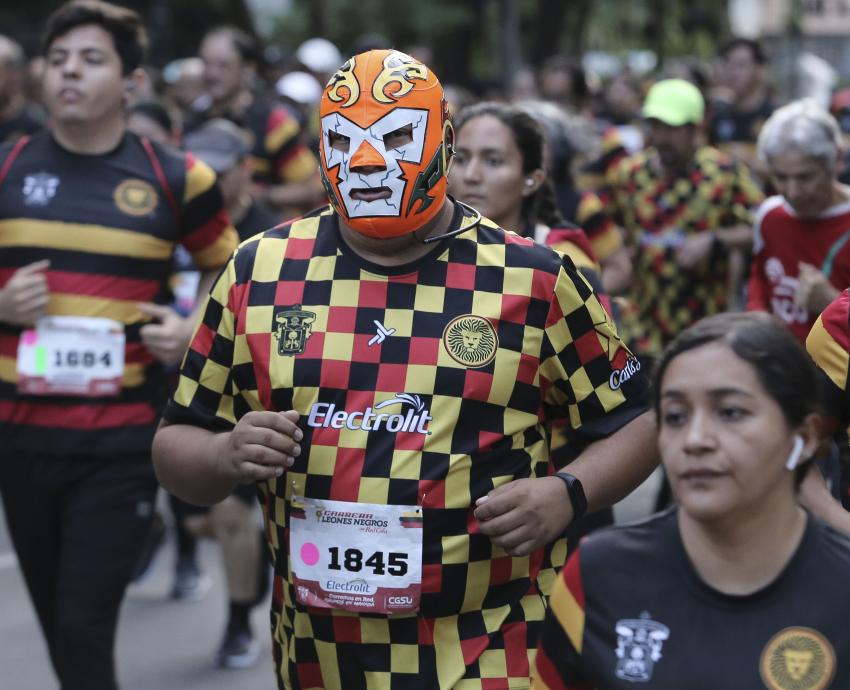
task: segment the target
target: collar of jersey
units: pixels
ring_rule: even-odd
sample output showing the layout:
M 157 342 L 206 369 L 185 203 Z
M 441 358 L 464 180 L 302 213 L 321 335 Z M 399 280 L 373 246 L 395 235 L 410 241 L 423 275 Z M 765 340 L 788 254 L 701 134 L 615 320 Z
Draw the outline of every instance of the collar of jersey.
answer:
M 454 210 L 447 234 L 459 229 L 459 232 L 434 243 L 433 249 L 420 258 L 412 262 L 395 266 L 387 266 L 369 261 L 353 251 L 343 239 L 339 227 L 339 217 L 337 213 L 332 213 L 330 219 L 336 238 L 337 247 L 342 254 L 368 272 L 383 276 L 400 276 L 415 273 L 441 255 L 452 242 L 461 234 L 467 230 L 477 226 L 480 219 L 479 215 L 468 207 L 455 202 Z

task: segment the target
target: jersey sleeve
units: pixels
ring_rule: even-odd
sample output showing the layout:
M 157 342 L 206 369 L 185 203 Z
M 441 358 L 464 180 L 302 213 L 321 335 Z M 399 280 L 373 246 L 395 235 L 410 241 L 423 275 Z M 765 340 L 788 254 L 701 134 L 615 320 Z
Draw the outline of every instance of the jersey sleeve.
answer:
M 824 311 L 815 322 L 806 340 L 806 348 L 822 374 L 822 402 L 828 415 L 840 423 L 845 424 L 850 420 L 850 404 L 848 404 L 848 364 L 850 360 L 850 291 L 844 290 Z
M 595 271 L 599 271 L 599 266 L 589 239 L 582 227 L 559 228 L 561 227 L 551 228 L 545 239 L 546 245 L 571 258 L 577 268 L 589 268 Z
M 570 558 L 555 583 L 540 636 L 532 674 L 532 687 L 536 690 L 591 690 L 593 686 L 582 676 L 581 663 L 585 621 L 585 601 L 580 567 L 581 551 L 581 547 Z
M 177 387 L 163 414 L 164 419 L 173 423 L 188 424 L 216 431 L 230 430 L 235 424 L 232 373 L 233 369 L 236 332 L 236 318 L 233 304 L 234 296 L 238 289 L 236 283 L 234 258 L 232 258 L 214 284 L 207 298 L 202 317 L 197 326 L 182 364 Z
M 590 241 L 594 254 L 602 262 L 621 248 L 624 243 L 621 233 L 605 209 L 600 198 L 593 192 L 586 191 L 582 193 L 577 212 L 577 222 L 585 231 Z
M 540 368 L 542 396 L 555 424 L 566 423 L 568 442 L 577 441 L 579 449 L 587 443 L 606 437 L 646 410 L 649 386 L 640 363 L 623 343 L 611 318 L 588 283 L 576 270 L 569 259 L 565 258 L 556 282 L 545 329 Z
M 272 161 L 274 177 L 281 183 L 303 182 L 318 173 L 318 161 L 303 141 L 299 124 L 296 119 L 281 107 L 271 109 L 266 125 L 264 148 L 268 160 Z
M 207 165 L 190 154 L 186 155 L 186 179 L 181 211 L 181 243 L 190 253 L 196 266 L 201 270 L 211 270 L 222 267 L 238 245 L 238 235 L 229 218 L 216 179 L 215 173 Z

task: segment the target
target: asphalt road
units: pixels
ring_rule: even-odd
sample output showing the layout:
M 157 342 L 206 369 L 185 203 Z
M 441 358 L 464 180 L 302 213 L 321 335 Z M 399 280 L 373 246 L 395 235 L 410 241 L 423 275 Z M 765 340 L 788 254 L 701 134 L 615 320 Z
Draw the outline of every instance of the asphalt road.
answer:
M 122 608 L 117 639 L 117 658 L 119 682 L 122 690 L 271 690 L 276 687 L 271 655 L 268 603 L 257 606 L 252 619 L 255 635 L 262 645 L 260 658 L 253 668 L 242 670 L 222 670 L 214 667 L 214 656 L 221 639 L 226 615 L 226 600 L 223 575 L 216 544 L 204 541 L 200 549 L 201 562 L 213 581 L 213 587 L 203 600 L 196 602 L 180 602 L 169 599 L 174 558 L 174 544 L 167 542 L 159 552 L 150 576 L 143 583 L 131 586 Z M 0 690 L 56 690 L 58 685 L 47 657 L 47 652 L 10 543 L 4 519 L 0 510 Z

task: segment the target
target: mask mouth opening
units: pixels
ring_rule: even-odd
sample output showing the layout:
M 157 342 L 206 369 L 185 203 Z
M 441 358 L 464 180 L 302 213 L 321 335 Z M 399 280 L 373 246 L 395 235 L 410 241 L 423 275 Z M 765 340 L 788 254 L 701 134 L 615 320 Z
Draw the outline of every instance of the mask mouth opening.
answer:
M 349 193 L 351 200 L 370 202 L 379 200 L 388 199 L 392 196 L 392 192 L 388 186 L 381 186 L 379 187 L 366 187 L 352 188 Z

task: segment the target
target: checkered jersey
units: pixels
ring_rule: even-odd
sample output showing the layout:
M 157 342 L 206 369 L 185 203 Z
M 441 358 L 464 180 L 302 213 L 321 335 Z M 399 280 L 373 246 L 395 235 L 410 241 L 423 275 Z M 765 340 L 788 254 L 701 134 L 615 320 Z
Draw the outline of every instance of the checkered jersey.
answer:
M 676 249 L 689 237 L 699 233 L 753 222 L 753 209 L 760 203 L 762 195 L 746 168 L 709 146 L 698 149 L 687 175 L 675 178 L 664 178 L 650 162 L 651 152 L 641 152 L 622 160 L 612 178 L 611 213 L 626 233 L 626 243 L 634 253 L 633 264 L 632 296 L 636 303 L 636 310 L 629 320 L 624 317 L 624 335 L 640 352 L 657 353 L 684 328 L 701 318 L 725 310 L 727 303 L 728 262 L 726 252 L 716 252 L 702 265 L 688 272 L 679 268 L 674 259 Z
M 569 441 L 577 446 L 609 434 L 644 410 L 645 383 L 598 300 L 567 258 L 483 220 L 480 224 L 458 206 L 452 227 L 465 229 L 413 264 L 391 268 L 372 264 L 355 255 L 340 238 L 336 215 L 328 210 L 244 241 L 214 287 L 182 369 L 178 388 L 164 418 L 224 431 L 250 410 L 296 410 L 301 414 L 302 452 L 284 478 L 260 484 L 276 572 L 273 622 L 278 656 L 291 662 L 282 672 L 294 687 L 340 687 L 338 664 L 326 660 L 343 654 L 333 645 L 360 639 L 382 645 L 397 643 L 427 647 L 417 672 L 429 678 L 428 664 L 439 663 L 439 684 L 417 681 L 416 687 L 453 687 L 508 625 L 517 624 L 509 647 L 523 649 L 520 677 L 527 676 L 527 651 L 534 647 L 526 626 L 543 616 L 540 592 L 547 593 L 554 575 L 550 563 L 563 564 L 564 545 L 514 559 L 480 533 L 473 512 L 476 499 L 514 479 L 548 474 L 548 421 L 568 419 L 571 430 Z M 331 614 L 296 606 L 288 555 L 288 521 L 292 495 L 346 501 L 422 506 L 424 515 L 422 600 L 419 617 L 376 618 L 335 611 Z M 373 662 L 364 654 L 348 664 L 363 664 L 362 672 L 393 675 L 402 671 L 388 650 Z M 383 681 L 358 685 L 345 674 L 345 687 L 397 687 Z M 378 323 L 392 332 L 380 343 L 376 337 Z

